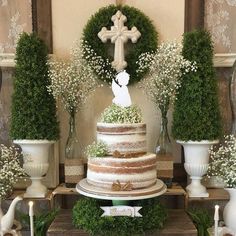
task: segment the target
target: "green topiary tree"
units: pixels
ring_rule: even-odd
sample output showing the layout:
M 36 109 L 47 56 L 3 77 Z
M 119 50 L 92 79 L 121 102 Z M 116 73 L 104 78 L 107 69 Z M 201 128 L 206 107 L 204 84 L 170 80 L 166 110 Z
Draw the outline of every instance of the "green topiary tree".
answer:
M 210 34 L 204 30 L 196 30 L 184 34 L 183 43 L 183 57 L 191 61 L 195 61 L 197 65 L 197 72 L 190 72 L 184 75 L 182 79 L 182 85 L 177 96 L 177 99 L 174 107 L 172 132 L 175 139 L 186 141 L 190 140 L 194 141 L 207 140 L 213 140 L 219 138 L 221 131 L 221 124 L 219 104 L 218 105 L 217 83 L 215 75 L 215 71 L 213 65 L 213 46 Z
M 59 126 L 56 115 L 56 106 L 55 101 L 52 95 L 48 93 L 47 88 L 49 84 L 47 58 L 48 60 L 47 52 L 47 48 L 43 41 L 34 33 L 31 34 L 23 33 L 18 42 L 16 50 L 16 64 L 14 80 L 14 90 L 12 98 L 11 123 L 10 134 L 13 139 L 42 139 L 55 140 L 59 138 Z

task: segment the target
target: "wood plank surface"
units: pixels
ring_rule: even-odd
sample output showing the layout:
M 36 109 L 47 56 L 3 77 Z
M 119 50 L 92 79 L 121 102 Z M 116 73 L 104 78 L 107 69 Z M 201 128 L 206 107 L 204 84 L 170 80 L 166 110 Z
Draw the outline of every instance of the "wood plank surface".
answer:
M 189 197 L 188 201 L 222 201 L 227 200 L 228 202 L 229 198 L 229 195 L 227 191 L 223 189 L 207 189 L 208 194 L 209 192 L 209 197 L 202 198 L 204 197 L 198 198 L 191 198 Z
M 147 234 L 147 236 L 152 236 L 156 235 L 165 236 L 197 236 L 197 231 L 194 225 L 184 210 L 180 209 L 178 210 L 169 210 L 167 222 L 166 223 L 164 229 L 157 233 Z M 64 235 L 73 236 L 88 236 L 88 234 L 82 230 L 76 229 L 73 227 L 72 223 L 72 219 L 71 210 L 61 210 L 60 214 L 57 216 L 49 228 L 47 234 L 47 236 L 66 236 Z

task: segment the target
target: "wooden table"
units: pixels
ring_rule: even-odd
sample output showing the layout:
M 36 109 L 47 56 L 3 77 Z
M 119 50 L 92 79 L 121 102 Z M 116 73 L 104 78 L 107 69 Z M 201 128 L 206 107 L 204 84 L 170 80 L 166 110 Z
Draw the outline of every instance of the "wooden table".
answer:
M 187 199 L 188 199 L 186 191 L 178 184 L 177 183 L 173 183 L 171 188 L 168 188 L 166 192 L 161 197 L 167 196 L 174 197 L 174 199 L 171 198 L 170 201 L 177 201 L 180 203 L 181 207 L 186 209 L 186 207 L 188 203 Z M 56 196 L 60 196 L 63 197 L 62 199 L 67 196 L 76 196 L 81 195 L 74 189 L 76 188 L 66 188 L 64 183 L 61 183 L 52 193 L 54 199 Z M 62 208 L 64 209 L 66 209 L 69 208 L 65 205 L 67 204 L 62 204 Z M 168 207 L 171 208 L 177 208 L 175 207 Z M 180 208 L 179 206 L 178 208 Z
M 209 197 L 204 197 L 206 198 L 202 197 L 196 198 L 190 197 L 189 196 L 188 201 L 220 201 L 218 200 L 224 201 L 228 201 L 229 199 L 229 195 L 227 191 L 221 188 L 217 189 L 218 188 L 212 189 L 214 188 L 210 189 L 211 188 L 207 189 L 208 194 L 209 192 Z
M 164 229 L 163 228 L 159 234 L 156 233 L 150 234 L 148 236 L 160 235 L 161 236 L 197 236 L 197 230 L 192 222 L 184 210 L 180 209 L 177 210 L 169 210 L 169 215 L 166 223 Z M 55 219 L 49 228 L 47 234 L 47 236 L 67 236 L 65 235 L 72 236 L 88 236 L 88 234 L 82 230 L 75 229 L 72 224 L 72 221 L 71 210 L 62 210 L 58 216 Z

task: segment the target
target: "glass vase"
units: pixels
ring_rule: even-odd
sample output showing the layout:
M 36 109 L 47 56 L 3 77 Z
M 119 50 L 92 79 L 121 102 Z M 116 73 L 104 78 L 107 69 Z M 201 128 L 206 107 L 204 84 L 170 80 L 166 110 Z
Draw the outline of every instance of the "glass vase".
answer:
M 168 132 L 168 126 L 167 128 L 168 123 L 167 112 L 162 112 L 161 118 L 161 122 L 160 133 L 157 141 L 156 148 L 155 153 L 156 151 L 157 161 L 157 177 L 161 179 L 169 188 L 172 186 L 173 172 L 173 164 L 172 147 L 170 139 Z
M 75 186 L 84 176 L 84 165 L 82 155 L 82 150 L 77 136 L 76 121 L 76 114 L 75 112 L 71 112 L 69 117 L 69 132 L 65 147 L 65 179 L 66 187 L 75 187 Z
M 172 153 L 172 147 L 168 132 L 168 126 L 167 128 L 168 122 L 167 114 L 163 114 L 162 112 L 161 121 L 160 133 L 159 135 L 156 146 L 156 154 L 161 155 L 171 155 Z

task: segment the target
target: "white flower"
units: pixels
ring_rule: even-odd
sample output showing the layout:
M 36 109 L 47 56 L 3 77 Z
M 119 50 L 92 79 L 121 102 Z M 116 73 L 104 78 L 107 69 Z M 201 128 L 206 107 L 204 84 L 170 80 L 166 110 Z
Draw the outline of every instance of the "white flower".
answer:
M 114 69 L 111 66 L 111 61 L 110 63 L 109 59 L 105 59 L 100 56 L 97 55 L 93 48 L 89 45 L 87 41 L 81 41 L 80 43 L 82 46 L 81 48 L 83 57 L 86 58 L 88 65 L 95 71 L 96 75 L 104 81 L 108 80 L 112 81 L 113 78 L 116 73 Z M 77 50 L 73 50 L 73 55 L 78 55 L 78 51 Z M 77 46 L 79 43 L 79 42 L 77 42 Z
M 2 144 L 0 146 L 0 199 L 4 199 L 12 190 L 13 189 L 13 185 L 17 182 L 19 177 L 23 177 L 25 176 L 25 172 L 21 167 L 19 161 L 20 154 L 18 149 L 14 147 L 8 147 Z
M 181 85 L 181 76 L 186 73 L 190 71 L 196 71 L 195 62 L 191 62 L 183 58 L 181 54 L 182 50 L 182 44 L 175 42 L 170 42 L 168 43 L 163 43 L 159 46 L 155 52 L 151 53 L 145 53 L 141 54 L 137 63 L 139 66 L 139 72 L 143 72 L 149 70 L 148 75 L 144 80 L 140 82 L 140 87 L 144 89 L 149 98 L 160 108 L 162 112 L 167 112 L 169 105 L 173 104 L 176 99 L 177 92 Z
M 97 84 L 95 80 L 95 76 L 91 67 L 86 61 L 83 57 L 83 50 L 77 44 L 72 50 L 71 54 L 72 56 L 70 60 L 68 61 L 61 60 L 57 60 L 53 59 L 49 61 L 49 76 L 51 83 L 48 87 L 48 91 L 53 95 L 55 99 L 60 98 L 65 108 L 69 113 L 76 112 L 85 102 L 87 97 L 91 92 L 95 90 Z
M 106 144 L 104 142 L 100 141 L 96 142 L 94 142 L 91 144 L 87 146 L 86 151 L 87 156 L 91 158 L 96 157 L 104 157 L 106 156 L 108 152 L 108 148 Z
M 211 160 L 209 166 L 208 172 L 208 176 L 218 176 L 222 178 L 223 180 L 227 185 L 227 187 L 234 188 L 236 187 L 236 137 L 233 135 L 226 135 L 223 142 L 218 148 L 212 147 L 209 152 L 210 152 L 210 156 Z

